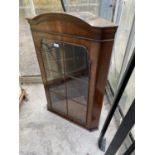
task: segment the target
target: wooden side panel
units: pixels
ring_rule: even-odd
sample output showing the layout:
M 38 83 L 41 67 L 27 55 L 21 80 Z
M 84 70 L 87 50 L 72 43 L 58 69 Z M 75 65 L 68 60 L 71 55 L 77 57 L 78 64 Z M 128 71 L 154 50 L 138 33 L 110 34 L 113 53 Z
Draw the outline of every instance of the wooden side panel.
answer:
M 98 65 L 98 60 L 100 49 L 100 43 L 98 43 L 92 42 L 90 46 L 90 69 L 91 67 L 90 73 L 90 77 L 89 92 L 89 101 L 87 113 L 87 126 L 89 129 L 91 124 L 92 118 L 92 112 L 94 101 L 93 103 L 94 99 L 95 90 L 96 80 L 96 76 Z
M 107 78 L 110 62 L 111 55 L 113 43 L 113 41 L 109 42 L 106 42 L 102 43 L 101 47 L 101 51 L 100 51 L 98 63 L 97 76 L 96 84 L 95 89 L 94 99 L 92 111 L 91 124 L 91 128 L 98 128 L 99 121 L 100 115 L 102 109 L 103 99 L 105 91 L 105 89 Z

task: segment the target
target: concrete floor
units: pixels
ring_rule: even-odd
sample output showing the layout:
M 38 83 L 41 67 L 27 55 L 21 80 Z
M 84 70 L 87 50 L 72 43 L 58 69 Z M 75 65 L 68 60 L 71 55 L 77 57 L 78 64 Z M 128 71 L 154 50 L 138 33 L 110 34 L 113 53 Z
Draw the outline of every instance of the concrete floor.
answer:
M 100 121 L 99 130 L 92 132 L 87 131 L 87 130 L 76 125 L 50 112 L 46 108 L 46 104 L 47 104 L 45 96 L 44 89 L 42 84 L 32 84 L 30 85 L 23 85 L 28 95 L 28 101 L 24 101 L 20 106 L 19 113 L 20 111 L 20 119 L 19 117 L 20 125 L 20 132 L 19 136 L 20 142 L 20 155 L 103 155 L 103 152 L 100 151 L 97 145 L 98 138 L 104 121 L 109 110 L 109 106 L 105 97 L 104 102 L 104 107 L 102 111 Z M 107 143 L 106 141 L 108 147 L 110 141 L 115 133 L 116 129 L 116 124 L 112 119 L 112 124 L 108 130 L 108 133 L 106 137 Z
M 21 11 L 20 9 L 20 13 L 19 22 L 20 22 L 19 27 L 19 37 L 20 35 L 19 44 L 19 60 L 20 58 L 19 67 L 20 75 L 23 76 L 40 75 L 40 71 L 36 56 L 35 49 L 33 42 L 32 37 L 30 30 L 29 25 L 26 19 L 26 17 L 30 17 L 30 13 L 27 12 L 23 10 Z

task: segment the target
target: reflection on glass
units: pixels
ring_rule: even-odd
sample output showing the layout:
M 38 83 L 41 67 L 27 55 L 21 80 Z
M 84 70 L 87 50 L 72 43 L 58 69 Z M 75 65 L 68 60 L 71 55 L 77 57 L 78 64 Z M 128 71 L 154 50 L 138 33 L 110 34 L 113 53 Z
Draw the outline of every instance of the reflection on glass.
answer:
M 126 48 L 128 47 L 128 41 L 132 26 L 133 18 L 134 20 L 135 10 L 135 0 L 128 0 L 124 3 L 123 1 L 119 1 L 121 2 L 120 4 L 123 10 L 123 12 L 119 14 L 118 19 L 120 19 L 119 24 L 119 26 L 117 30 L 117 34 L 115 39 L 115 43 L 113 49 L 113 54 L 111 59 L 111 63 L 109 73 L 108 79 L 113 90 L 115 91 L 117 90 L 117 86 L 119 81 L 119 77 L 121 73 L 122 64 L 123 65 L 125 65 L 127 63 L 123 64 L 123 60 L 125 55 Z M 124 4 L 121 4 L 122 3 Z
M 65 86 L 65 82 L 64 79 L 60 79 L 62 80 L 55 80 L 50 84 L 49 89 L 49 90 L 57 93 L 63 96 L 66 96 Z
M 68 100 L 68 115 L 74 120 L 80 123 L 81 124 L 85 124 L 86 122 L 86 108 L 87 110 L 86 106 L 84 106 L 75 102 L 71 100 Z
M 45 69 L 46 70 L 49 72 L 55 71 L 56 72 L 58 73 L 56 74 L 60 74 L 64 73 L 63 60 L 62 44 L 63 43 L 54 42 L 48 41 L 50 40 L 43 39 L 42 41 L 42 45 L 43 53 L 42 51 L 43 58 Z M 51 75 L 50 79 L 54 79 L 51 77 L 53 76 L 51 73 L 50 77 Z
M 51 101 L 52 107 L 54 111 L 60 112 L 66 115 L 73 120 L 82 124 L 85 124 L 86 120 L 86 115 L 87 105 L 88 95 L 89 73 L 89 68 L 88 57 L 86 49 L 85 47 L 70 44 L 61 42 L 53 41 L 47 39 L 43 39 L 42 42 L 42 52 L 44 65 L 48 84 L 49 91 L 51 96 Z
M 49 93 L 51 94 L 52 108 L 55 110 L 53 111 L 57 111 L 63 114 L 67 114 L 66 99 L 65 97 L 58 95 L 52 92 Z
M 87 104 L 88 89 L 88 85 L 86 83 L 82 82 L 79 80 L 78 80 L 71 78 L 67 77 L 69 78 L 66 80 L 67 85 L 66 83 L 67 87 L 67 93 L 68 99 L 71 99 L 76 101 L 85 105 Z
M 119 102 L 121 110 L 125 116 L 132 103 L 135 97 L 135 69 L 134 69 L 131 75 L 127 85 L 125 89 Z
M 80 46 L 65 44 L 64 45 L 64 54 L 65 52 L 64 56 L 65 56 L 64 60 L 65 64 L 66 74 L 79 74 L 79 73 L 81 74 L 87 72 L 88 72 L 88 62 L 87 53 L 86 49 Z
M 49 70 L 46 70 L 47 81 L 52 82 L 54 80 L 58 79 L 62 79 L 63 77 L 63 75 L 61 73 L 53 72 Z

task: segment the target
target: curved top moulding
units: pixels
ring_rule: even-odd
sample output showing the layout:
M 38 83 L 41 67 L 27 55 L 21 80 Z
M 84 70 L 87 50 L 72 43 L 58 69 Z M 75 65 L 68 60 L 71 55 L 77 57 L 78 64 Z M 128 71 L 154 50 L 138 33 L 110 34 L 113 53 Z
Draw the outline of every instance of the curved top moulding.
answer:
M 31 30 L 45 33 L 55 33 L 59 35 L 66 35 L 79 37 L 85 39 L 89 39 L 99 41 L 110 39 L 114 39 L 115 31 L 116 33 L 117 26 L 113 24 L 113 23 L 101 18 L 94 17 L 88 16 L 90 17 L 86 19 L 84 16 L 84 14 L 75 15 L 64 13 L 45 13 L 47 14 L 42 14 L 35 17 L 31 19 L 27 19 L 31 27 Z

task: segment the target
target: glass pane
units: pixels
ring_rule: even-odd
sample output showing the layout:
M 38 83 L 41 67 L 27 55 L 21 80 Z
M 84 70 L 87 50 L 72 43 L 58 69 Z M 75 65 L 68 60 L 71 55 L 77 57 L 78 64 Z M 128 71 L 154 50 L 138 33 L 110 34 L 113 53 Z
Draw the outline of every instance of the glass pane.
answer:
M 125 65 L 121 63 L 123 63 L 124 56 L 126 49 L 126 45 L 127 47 L 128 40 L 131 30 L 134 17 L 135 13 L 135 0 L 126 0 L 122 7 L 124 7 L 123 8 L 119 24 L 115 40 L 115 43 L 113 49 L 113 53 L 112 57 L 111 62 L 108 79 L 109 80 L 112 87 L 114 91 L 116 90 L 119 79 L 119 77 L 122 65 Z
M 62 43 L 58 42 L 60 43 L 53 41 L 51 41 L 44 39 L 42 41 L 42 46 L 43 52 L 42 50 L 43 59 L 45 67 L 46 70 L 50 70 L 54 71 L 58 73 L 64 73 L 63 60 L 63 54 L 62 47 Z
M 50 92 L 51 96 L 52 105 L 52 109 L 56 111 L 57 112 L 59 112 L 63 114 L 67 114 L 66 99 L 66 98 L 60 95 L 58 95 L 52 92 Z
M 135 69 L 134 69 L 132 74 L 131 75 L 131 76 L 125 89 L 121 98 L 119 102 L 120 107 L 124 115 L 126 114 L 132 103 L 134 99 L 135 95 Z
M 79 104 L 71 100 L 68 100 L 68 114 L 70 117 L 72 119 L 82 124 L 85 124 L 86 122 L 86 111 L 87 113 L 86 109 L 87 110 L 86 106 Z
M 59 79 L 60 80 L 64 78 L 63 75 L 63 74 L 55 72 L 49 71 L 50 70 L 46 70 L 46 74 L 47 80 L 50 84 L 53 80 L 55 80 Z
M 127 135 L 125 139 L 117 151 L 116 155 L 121 155 L 125 154 L 126 150 L 131 146 L 132 142 L 130 138 L 129 139 L 129 135 L 128 137 Z M 132 153 L 129 155 L 134 155 Z
M 57 93 L 63 96 L 66 96 L 65 86 L 65 82 L 64 79 L 59 79 L 61 80 L 58 79 L 56 80 L 52 80 L 54 81 L 50 84 L 49 89 L 49 90 Z
M 135 125 L 134 125 L 131 130 L 132 135 L 135 139 Z
M 49 89 L 51 96 L 52 105 L 52 109 L 58 112 L 68 115 L 69 118 L 73 119 L 78 122 L 82 124 L 86 123 L 86 116 L 87 104 L 88 94 L 89 72 L 89 66 L 87 52 L 85 47 L 79 46 L 71 44 L 48 40 L 49 39 L 43 39 L 42 42 L 42 52 L 44 65 L 47 78 L 49 86 Z M 68 114 L 67 113 L 68 110 Z
M 71 78 L 72 77 L 67 77 L 66 83 L 67 89 L 67 94 L 68 100 L 74 100 L 80 103 L 85 105 L 87 104 L 88 92 L 88 84 L 79 80 Z
M 64 58 L 66 75 L 67 74 L 73 75 L 73 76 L 81 74 L 88 74 L 89 69 L 87 68 L 89 68 L 87 52 L 85 48 L 81 46 L 78 46 L 64 43 Z

